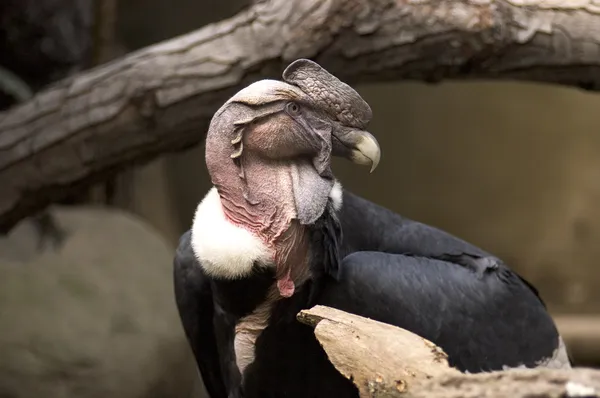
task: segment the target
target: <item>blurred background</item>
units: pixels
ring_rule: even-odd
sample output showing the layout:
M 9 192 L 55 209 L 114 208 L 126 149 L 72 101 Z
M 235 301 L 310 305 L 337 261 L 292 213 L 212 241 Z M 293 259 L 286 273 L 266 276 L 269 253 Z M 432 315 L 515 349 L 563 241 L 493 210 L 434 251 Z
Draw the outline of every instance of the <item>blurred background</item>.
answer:
M 600 248 L 600 96 L 569 88 L 520 83 L 460 82 L 429 85 L 416 82 L 356 85 L 375 113 L 370 128 L 382 145 L 383 155 L 379 168 L 371 175 L 361 167 L 337 160 L 334 170 L 345 187 L 410 218 L 437 226 L 498 255 L 537 287 L 553 313 L 578 365 L 600 367 L 600 269 L 597 265 Z M 127 170 L 112 180 L 50 209 L 66 236 L 59 242 L 38 239 L 43 221 L 24 220 L 7 236 L 0 239 L 0 397 L 203 397 L 195 367 L 175 309 L 171 276 L 173 252 L 180 235 L 190 226 L 195 206 L 211 186 L 204 166 L 204 148 L 200 146 L 180 153 L 167 155 L 144 166 Z M 0 110 L 6 109 L 52 82 L 150 44 L 168 39 L 231 16 L 247 6 L 250 1 L 148 0 L 1 0 L 0 9 Z

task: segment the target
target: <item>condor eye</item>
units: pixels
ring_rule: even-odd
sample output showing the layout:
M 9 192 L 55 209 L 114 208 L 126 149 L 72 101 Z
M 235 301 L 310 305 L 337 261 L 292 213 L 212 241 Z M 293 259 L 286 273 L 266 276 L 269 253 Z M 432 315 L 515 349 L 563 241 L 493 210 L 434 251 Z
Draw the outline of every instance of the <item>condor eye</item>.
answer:
M 294 116 L 299 114 L 300 112 L 300 107 L 294 102 L 290 102 L 286 105 L 286 109 L 289 114 Z

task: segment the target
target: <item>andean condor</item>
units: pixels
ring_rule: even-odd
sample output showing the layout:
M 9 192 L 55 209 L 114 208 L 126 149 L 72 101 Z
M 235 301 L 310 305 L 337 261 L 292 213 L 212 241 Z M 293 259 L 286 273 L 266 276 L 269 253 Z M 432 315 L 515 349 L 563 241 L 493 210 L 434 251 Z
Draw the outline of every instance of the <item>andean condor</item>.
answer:
M 180 317 L 210 398 L 331 397 L 358 397 L 358 390 L 331 365 L 310 328 L 296 321 L 297 312 L 318 303 L 402 327 L 436 343 L 448 353 L 450 364 L 462 371 L 481 372 L 513 367 L 571 367 L 564 344 L 537 291 L 498 258 L 443 231 L 400 216 L 342 189 L 331 170 L 331 156 L 341 156 L 374 169 L 380 160 L 380 148 L 374 137 L 365 130 L 372 115 L 369 105 L 352 89 L 311 60 L 297 59 L 283 71 L 283 81 L 261 79 L 232 96 L 213 116 L 206 139 L 206 163 L 213 185 L 197 208 L 191 229 L 182 235 L 174 260 L 175 297 Z

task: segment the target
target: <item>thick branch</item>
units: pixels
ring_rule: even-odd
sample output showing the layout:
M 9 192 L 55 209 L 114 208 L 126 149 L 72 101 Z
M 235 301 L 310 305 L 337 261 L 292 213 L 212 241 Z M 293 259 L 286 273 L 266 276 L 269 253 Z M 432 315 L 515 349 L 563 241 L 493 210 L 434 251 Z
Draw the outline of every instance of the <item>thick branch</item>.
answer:
M 0 228 L 7 229 L 19 220 L 83 184 L 87 184 L 125 166 L 146 161 L 163 152 L 179 150 L 199 143 L 214 112 L 228 97 L 252 80 L 265 77 L 278 77 L 284 66 L 296 58 L 310 57 L 349 83 L 406 78 L 436 81 L 445 78 L 515 78 L 575 85 L 592 89 L 600 88 L 600 8 L 591 0 L 544 1 L 540 0 L 458 0 L 454 1 L 338 0 L 273 0 L 260 2 L 230 19 L 129 55 L 122 59 L 78 75 L 48 88 L 26 103 L 0 115 Z
M 460 373 L 448 366 L 447 355 L 438 347 L 429 341 L 403 329 L 324 306 L 316 306 L 309 310 L 301 311 L 298 316 L 298 320 L 315 328 L 315 334 L 333 365 L 347 378 L 353 381 L 359 390 L 362 397 L 401 396 L 414 389 L 425 380 L 435 376 Z
M 315 328 L 315 335 L 327 354 L 328 358 L 340 373 L 354 382 L 363 398 L 401 398 L 510 398 L 532 397 L 543 398 L 598 397 L 600 393 L 600 371 L 580 368 L 572 370 L 524 369 L 478 374 L 464 374 L 450 367 L 442 350 L 430 342 L 406 330 L 324 306 L 317 306 L 298 314 L 299 321 Z

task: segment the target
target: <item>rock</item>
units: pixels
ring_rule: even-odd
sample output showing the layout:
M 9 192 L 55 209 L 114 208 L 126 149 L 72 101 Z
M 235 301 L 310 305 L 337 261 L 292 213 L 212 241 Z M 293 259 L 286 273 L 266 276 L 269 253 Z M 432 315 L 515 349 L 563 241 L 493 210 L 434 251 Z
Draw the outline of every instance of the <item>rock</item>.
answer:
M 31 220 L 25 220 L 6 237 L 0 239 L 0 397 L 21 398 L 42 397 L 46 398 L 139 397 L 189 397 L 197 380 L 197 372 L 178 317 L 172 289 L 172 261 L 174 249 L 145 223 L 122 211 L 99 208 L 67 208 L 55 207 L 50 212 L 66 233 L 64 241 L 56 247 L 46 244 L 40 249 L 39 236 Z

